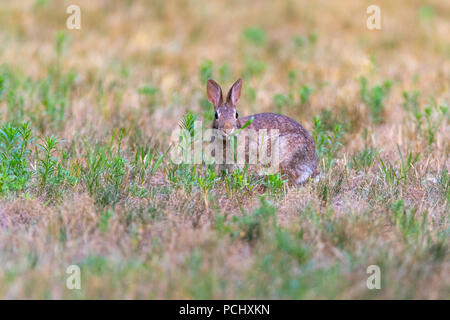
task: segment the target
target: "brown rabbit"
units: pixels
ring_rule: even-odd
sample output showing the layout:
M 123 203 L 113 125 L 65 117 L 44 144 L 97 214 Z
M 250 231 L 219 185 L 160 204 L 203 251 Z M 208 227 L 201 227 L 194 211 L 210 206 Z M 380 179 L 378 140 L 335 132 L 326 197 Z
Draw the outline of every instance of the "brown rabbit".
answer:
M 243 126 L 253 117 L 252 123 L 241 131 L 252 129 L 257 130 L 265 129 L 268 131 L 272 129 L 278 129 L 279 139 L 279 168 L 282 174 L 286 174 L 290 182 L 294 184 L 301 184 L 306 181 L 309 177 L 314 177 L 318 175 L 318 169 L 315 143 L 309 132 L 293 119 L 279 114 L 269 113 L 265 113 L 257 114 L 240 118 L 236 109 L 238 101 L 241 95 L 242 83 L 242 79 L 238 79 L 229 90 L 225 102 L 223 100 L 221 87 L 215 81 L 210 79 L 207 83 L 207 92 L 208 100 L 213 104 L 215 111 L 215 119 L 213 123 L 213 128 L 218 130 L 223 137 L 231 136 L 237 130 Z

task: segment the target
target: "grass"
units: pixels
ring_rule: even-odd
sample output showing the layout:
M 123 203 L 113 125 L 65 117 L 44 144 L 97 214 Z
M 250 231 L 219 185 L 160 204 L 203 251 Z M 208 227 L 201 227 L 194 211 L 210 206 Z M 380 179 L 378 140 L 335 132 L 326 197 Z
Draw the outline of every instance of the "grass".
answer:
M 369 86 L 367 78 L 361 77 L 360 81 L 361 83 L 361 89 L 360 93 L 362 101 L 364 102 L 369 112 L 370 118 L 374 123 L 379 123 L 383 121 L 384 115 L 384 111 L 385 107 L 384 105 L 384 101 L 390 90 L 392 85 L 391 81 L 387 80 L 380 84 L 376 85 L 371 88 Z
M 26 1 L 20 4 L 7 3 L 0 7 L 0 219 L 0 298 L 7 298 L 204 299 L 236 298 L 311 299 L 447 299 L 450 286 L 448 255 L 450 192 L 449 161 L 449 127 L 448 48 L 449 10 L 442 1 L 429 1 L 426 5 L 381 0 L 383 30 L 370 32 L 363 25 L 366 7 L 358 2 L 333 3 L 329 2 L 293 3 L 265 1 L 251 10 L 241 10 L 236 2 L 177 3 L 139 1 L 96 3 L 81 0 L 82 30 L 66 31 L 63 1 Z M 245 167 L 218 173 L 213 165 L 177 164 L 170 161 L 171 149 L 187 150 L 198 137 L 194 136 L 194 121 L 203 119 L 208 129 L 215 114 L 205 95 L 205 81 L 212 77 L 223 83 L 224 90 L 241 75 L 245 81 L 239 108 L 240 117 L 260 112 L 281 112 L 301 122 L 311 133 L 317 143 L 321 180 L 291 187 L 281 173 L 258 177 Z M 81 268 L 81 290 L 66 289 L 66 268 L 75 264 Z M 382 289 L 370 291 L 366 286 L 368 265 L 380 266 Z M 173 141 L 173 132 L 180 127 L 187 130 Z

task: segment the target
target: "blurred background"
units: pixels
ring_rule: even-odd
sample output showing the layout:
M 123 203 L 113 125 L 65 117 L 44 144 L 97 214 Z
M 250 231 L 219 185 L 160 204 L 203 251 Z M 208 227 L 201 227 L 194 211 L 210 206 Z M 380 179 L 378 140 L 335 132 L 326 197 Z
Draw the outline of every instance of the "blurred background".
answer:
M 382 30 L 369 30 L 366 26 L 368 1 L 196 1 L 70 1 L 0 1 L 1 62 L 33 79 L 41 78 L 57 61 L 62 72 L 72 72 L 76 95 L 61 130 L 78 130 L 80 120 L 84 130 L 100 131 L 112 124 L 123 127 L 125 121 L 131 121 L 147 134 L 165 134 L 171 130 L 182 113 L 190 109 L 211 120 L 210 107 L 205 99 L 205 80 L 212 76 L 227 89 L 237 77 L 244 77 L 244 95 L 240 105 L 242 115 L 265 111 L 283 112 L 309 125 L 313 116 L 324 109 L 347 110 L 355 125 L 362 125 L 358 114 L 350 111 L 359 107 L 360 76 L 368 78 L 371 84 L 387 80 L 397 83 L 397 87 L 386 107 L 388 119 L 396 120 L 396 108 L 401 106 L 402 91 L 420 88 L 423 96 L 432 95 L 438 99 L 448 99 L 450 43 L 449 26 L 450 7 L 447 1 L 377 1 L 381 9 Z M 72 4 L 80 5 L 81 12 L 81 30 L 68 30 L 66 8 Z M 2 118 L 12 117 L 2 112 Z

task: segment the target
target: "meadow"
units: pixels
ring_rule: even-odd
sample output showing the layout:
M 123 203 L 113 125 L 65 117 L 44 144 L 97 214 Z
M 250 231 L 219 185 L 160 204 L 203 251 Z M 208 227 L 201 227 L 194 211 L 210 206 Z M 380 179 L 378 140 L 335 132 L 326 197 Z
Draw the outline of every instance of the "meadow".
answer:
M 66 29 L 67 8 L 73 1 L 32 0 L 0 1 L 0 299 L 440 299 L 450 299 L 449 220 L 450 3 L 446 1 L 350 1 L 282 1 L 118 0 L 76 1 L 81 9 L 81 30 Z M 240 76 L 245 81 L 238 109 L 241 116 L 262 112 L 278 112 L 294 118 L 313 134 L 320 160 L 321 180 L 298 186 L 289 185 L 281 174 L 258 177 L 241 168 L 222 176 L 206 165 L 173 164 L 169 160 L 170 135 L 178 127 L 190 129 L 194 120 L 203 120 L 208 127 L 215 115 L 206 97 L 206 80 L 213 77 L 227 89 Z M 366 7 L 375 3 L 381 8 L 382 30 L 368 30 Z M 77 264 L 81 271 L 81 289 L 67 289 L 67 267 Z M 380 266 L 382 288 L 369 290 L 366 283 L 369 265 Z

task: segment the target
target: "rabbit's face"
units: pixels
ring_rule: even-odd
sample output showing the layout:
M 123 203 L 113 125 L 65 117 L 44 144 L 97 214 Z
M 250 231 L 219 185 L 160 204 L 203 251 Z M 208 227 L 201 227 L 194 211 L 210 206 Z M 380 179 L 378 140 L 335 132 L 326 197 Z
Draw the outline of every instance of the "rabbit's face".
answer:
M 235 107 L 225 105 L 218 107 L 215 111 L 215 119 L 213 124 L 213 128 L 218 129 L 223 136 L 228 136 L 233 134 L 238 127 L 238 121 L 237 123 L 238 113 Z
M 221 88 L 215 81 L 210 79 L 207 83 L 207 92 L 208 100 L 213 104 L 215 111 L 215 119 L 213 123 L 213 128 L 218 129 L 222 136 L 228 136 L 233 134 L 237 130 L 239 122 L 238 121 L 238 113 L 236 109 L 236 105 L 241 95 L 242 80 L 238 79 L 233 85 L 228 92 L 226 102 L 223 101 L 222 92 Z

